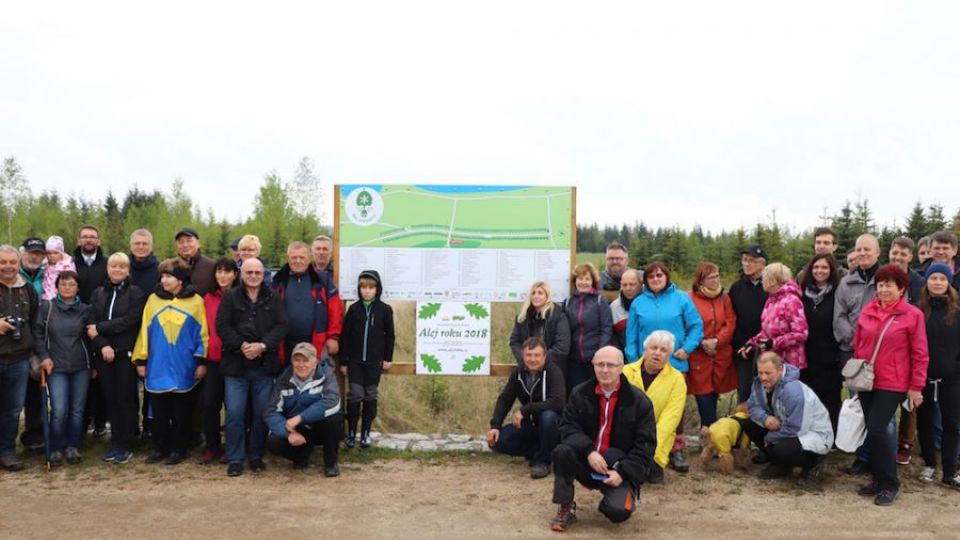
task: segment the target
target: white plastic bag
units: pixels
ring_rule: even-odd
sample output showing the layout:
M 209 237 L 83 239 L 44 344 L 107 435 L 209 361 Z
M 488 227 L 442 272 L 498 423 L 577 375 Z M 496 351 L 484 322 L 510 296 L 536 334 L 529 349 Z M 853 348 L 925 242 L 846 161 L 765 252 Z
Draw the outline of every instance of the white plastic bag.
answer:
M 858 396 L 844 400 L 840 411 L 837 431 L 835 439 L 835 445 L 841 450 L 847 452 L 854 452 L 864 443 L 866 436 L 866 427 L 864 414 Z

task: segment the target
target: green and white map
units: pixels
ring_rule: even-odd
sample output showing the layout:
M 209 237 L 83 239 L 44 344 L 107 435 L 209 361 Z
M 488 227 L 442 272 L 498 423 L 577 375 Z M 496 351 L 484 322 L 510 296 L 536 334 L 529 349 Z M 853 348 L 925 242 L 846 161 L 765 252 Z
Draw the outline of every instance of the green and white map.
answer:
M 558 299 L 565 296 L 571 257 L 574 197 L 572 187 L 506 186 L 339 185 L 340 292 L 346 298 L 356 297 L 356 276 L 364 269 L 380 270 L 384 285 L 384 298 L 420 300 L 456 300 L 519 301 L 534 280 L 550 282 Z

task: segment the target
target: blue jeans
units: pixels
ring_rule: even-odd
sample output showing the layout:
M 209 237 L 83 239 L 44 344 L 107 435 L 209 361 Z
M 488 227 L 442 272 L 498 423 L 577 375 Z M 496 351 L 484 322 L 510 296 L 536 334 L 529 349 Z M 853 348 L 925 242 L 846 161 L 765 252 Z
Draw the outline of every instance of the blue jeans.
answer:
M 67 447 L 79 448 L 83 429 L 84 414 L 90 380 L 90 372 L 87 368 L 71 373 L 53 371 L 48 377 L 48 385 L 51 405 L 50 436 L 49 447 L 51 451 L 62 450 Z
M 273 386 L 273 380 L 262 368 L 247 370 L 242 377 L 224 377 L 224 394 L 226 414 L 225 428 L 226 450 L 227 457 L 230 463 L 242 463 L 246 457 L 250 459 L 263 459 L 268 431 L 263 418 L 263 414 Z M 253 417 L 250 432 L 249 447 L 247 445 L 244 421 L 247 409 L 248 397 L 252 402 Z
M 550 464 L 552 452 L 559 439 L 559 431 L 560 415 L 556 412 L 547 410 L 535 415 L 532 422 L 525 418 L 519 429 L 510 424 L 506 424 L 500 428 L 500 436 L 493 449 L 496 452 L 514 456 L 522 456 L 539 463 Z
M 10 364 L 0 363 L 0 455 L 12 455 L 15 451 L 16 437 L 19 425 L 19 418 L 24 405 L 29 374 L 28 358 L 24 357 Z

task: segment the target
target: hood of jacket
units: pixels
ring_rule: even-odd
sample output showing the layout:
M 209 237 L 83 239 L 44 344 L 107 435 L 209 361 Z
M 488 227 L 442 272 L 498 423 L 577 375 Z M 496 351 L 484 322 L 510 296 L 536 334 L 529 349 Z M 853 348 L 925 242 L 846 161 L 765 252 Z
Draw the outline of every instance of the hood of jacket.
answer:
M 160 298 L 166 300 L 171 300 L 174 298 L 188 298 L 197 294 L 196 290 L 192 284 L 187 284 L 183 286 L 179 292 L 175 295 L 168 292 L 162 287 L 162 283 L 158 283 L 155 287 L 153 292 Z
M 360 295 L 359 284 L 359 279 L 364 277 L 369 278 L 375 280 L 376 284 L 376 291 L 375 300 L 380 300 L 382 293 L 383 288 L 381 279 L 379 273 L 375 270 L 363 270 L 358 277 L 358 287 L 357 291 L 358 295 L 358 298 L 362 298 L 362 295 Z
M 800 287 L 794 280 L 790 280 L 785 283 L 774 293 L 769 297 L 772 298 L 778 299 L 785 296 L 792 295 L 798 298 L 802 298 Z

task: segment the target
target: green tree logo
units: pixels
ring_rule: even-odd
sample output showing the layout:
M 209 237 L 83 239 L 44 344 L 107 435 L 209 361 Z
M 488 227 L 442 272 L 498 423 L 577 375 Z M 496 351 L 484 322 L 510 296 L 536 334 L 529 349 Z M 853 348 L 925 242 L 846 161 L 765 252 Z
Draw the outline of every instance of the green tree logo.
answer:
M 359 206 L 361 210 L 361 217 L 365 219 L 368 215 L 368 208 L 373 205 L 373 198 L 367 190 L 363 189 L 358 195 L 356 201 L 357 206 Z

